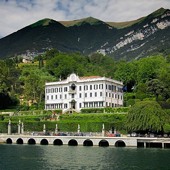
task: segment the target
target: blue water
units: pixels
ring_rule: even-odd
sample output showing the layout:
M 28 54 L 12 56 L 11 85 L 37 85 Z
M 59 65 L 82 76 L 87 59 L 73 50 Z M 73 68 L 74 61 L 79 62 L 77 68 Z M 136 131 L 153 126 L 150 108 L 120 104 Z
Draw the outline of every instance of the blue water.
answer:
M 4 144 L 0 144 L 0 170 L 170 170 L 170 149 L 138 148 L 125 148 L 105 147 L 91 146 L 93 147 L 77 146 L 64 146 L 42 145 L 16 145 L 14 144 L 10 145 Z

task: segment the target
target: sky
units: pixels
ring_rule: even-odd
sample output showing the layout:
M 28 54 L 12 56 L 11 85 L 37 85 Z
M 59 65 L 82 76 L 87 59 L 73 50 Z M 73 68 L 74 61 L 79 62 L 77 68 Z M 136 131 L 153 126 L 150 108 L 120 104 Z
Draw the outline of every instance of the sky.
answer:
M 170 0 L 0 0 L 0 37 L 4 37 L 33 23 L 45 18 L 49 18 L 58 21 L 63 21 L 74 20 L 88 17 L 90 16 L 99 19 L 103 21 L 117 22 L 128 21 L 134 20 L 147 15 L 158 9 L 162 7 L 166 9 L 170 9 Z

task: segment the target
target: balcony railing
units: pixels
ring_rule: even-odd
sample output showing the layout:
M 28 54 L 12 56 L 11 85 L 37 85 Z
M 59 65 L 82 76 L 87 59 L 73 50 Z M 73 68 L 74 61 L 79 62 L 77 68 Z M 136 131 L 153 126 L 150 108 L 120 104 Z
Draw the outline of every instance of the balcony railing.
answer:
M 76 94 L 76 90 L 69 90 L 68 93 L 72 94 Z

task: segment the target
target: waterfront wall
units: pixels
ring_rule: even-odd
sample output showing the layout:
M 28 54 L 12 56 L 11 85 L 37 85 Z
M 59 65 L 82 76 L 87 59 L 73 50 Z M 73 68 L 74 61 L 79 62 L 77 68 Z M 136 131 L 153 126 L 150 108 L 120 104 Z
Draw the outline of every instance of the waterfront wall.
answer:
M 13 135 L 1 134 L 0 137 L 0 143 L 17 144 L 31 144 L 50 145 L 63 145 L 82 146 L 106 146 L 125 147 L 151 147 L 166 148 L 170 148 L 170 138 L 157 138 L 137 137 L 112 137 L 92 136 L 41 136 L 25 135 L 19 134 L 21 135 Z
M 3 143 L 8 143 L 8 141 L 11 141 L 11 143 L 18 144 L 29 144 L 30 139 L 35 141 L 35 144 L 44 144 L 41 142 L 46 141 L 46 145 L 47 144 L 53 145 L 54 144 L 56 140 L 61 141 L 63 145 L 71 145 L 71 143 L 77 145 L 84 146 L 86 142 L 87 145 L 91 143 L 93 147 L 94 146 L 100 146 L 104 145 L 109 146 L 116 146 L 120 144 L 123 144 L 124 146 L 135 147 L 137 146 L 137 140 L 136 138 L 124 137 L 112 137 L 86 136 L 41 136 L 23 135 L 0 135 L 0 141 Z

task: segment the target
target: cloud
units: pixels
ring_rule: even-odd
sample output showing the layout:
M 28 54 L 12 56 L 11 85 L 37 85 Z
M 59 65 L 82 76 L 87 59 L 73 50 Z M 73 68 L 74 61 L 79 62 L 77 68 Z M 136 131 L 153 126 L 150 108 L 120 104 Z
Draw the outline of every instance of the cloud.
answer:
M 1 24 L 0 31 L 0 36 L 5 36 L 18 30 L 41 19 L 46 18 L 50 18 L 58 21 L 65 20 L 73 20 L 83 18 L 90 16 L 97 18 L 104 21 L 109 21 L 118 22 L 122 21 L 133 20 L 147 15 L 161 7 L 168 8 L 170 9 L 170 1 L 168 0 L 109 0 L 22 0 L 24 1 L 18 0 L 0 0 L 0 26 Z

